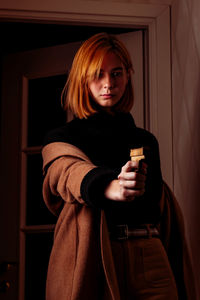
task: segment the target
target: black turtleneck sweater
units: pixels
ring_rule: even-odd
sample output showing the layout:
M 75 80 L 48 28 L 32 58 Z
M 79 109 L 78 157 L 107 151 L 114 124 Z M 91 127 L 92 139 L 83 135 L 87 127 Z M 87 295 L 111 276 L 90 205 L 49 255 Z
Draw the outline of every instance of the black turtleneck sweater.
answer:
M 143 129 L 136 127 L 131 114 L 127 113 L 118 113 L 113 115 L 103 112 L 92 115 L 87 119 L 80 119 L 76 118 L 62 127 L 54 130 L 48 133 L 44 141 L 44 145 L 54 142 L 64 142 L 69 143 L 77 147 L 84 152 L 97 167 L 89 172 L 84 178 L 81 185 L 81 193 L 82 197 L 87 204 L 95 209 L 104 209 L 108 221 L 108 225 L 117 224 L 129 224 L 135 226 L 146 223 L 151 223 L 156 224 L 159 220 L 160 215 L 159 202 L 161 195 L 162 178 L 161 174 L 158 144 L 156 138 L 149 132 Z M 148 166 L 145 190 L 145 194 L 131 202 L 123 202 L 107 200 L 104 196 L 104 191 L 106 187 L 111 180 L 116 179 L 121 170 L 121 168 L 130 158 L 130 149 L 139 147 L 144 147 L 145 161 Z

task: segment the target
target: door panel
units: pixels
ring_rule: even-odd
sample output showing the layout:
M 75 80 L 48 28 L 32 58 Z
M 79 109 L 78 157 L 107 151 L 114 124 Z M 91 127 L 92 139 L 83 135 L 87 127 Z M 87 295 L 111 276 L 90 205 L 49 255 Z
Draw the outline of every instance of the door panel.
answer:
M 7 292 L 0 294 L 1 300 L 29 300 L 33 299 L 44 300 L 46 274 L 48 261 L 53 238 L 53 231 L 56 218 L 47 209 L 42 198 L 42 169 L 41 148 L 43 139 L 46 132 L 65 123 L 65 115 L 60 106 L 60 95 L 68 74 L 74 54 L 80 45 L 80 42 L 69 44 L 26 52 L 8 56 L 4 61 L 2 109 L 1 160 L 2 179 L 0 183 L 2 194 L 2 209 L 0 213 L 0 237 L 3 242 L 0 252 L 0 261 L 10 261 L 15 262 L 15 270 L 10 288 Z M 133 112 L 137 125 L 144 127 L 143 68 L 143 52 L 142 31 L 119 35 L 119 37 L 126 45 L 131 55 L 134 67 L 135 105 Z M 5 280 L 10 276 L 5 271 L 0 280 Z M 71 120 L 71 114 L 67 113 L 67 120 Z
M 27 179 L 26 186 L 26 210 L 25 215 L 26 213 L 26 218 L 25 222 L 26 226 L 42 225 L 49 224 L 55 224 L 57 218 L 52 214 L 50 212 L 45 205 L 42 195 L 42 190 L 43 176 L 41 171 L 42 169 L 42 158 L 41 153 L 35 153 L 33 154 L 31 153 L 26 156 L 27 171 L 26 175 Z
M 43 139 L 46 132 L 53 128 L 58 127 L 65 123 L 66 116 L 60 105 L 60 96 L 65 83 L 67 78 L 67 74 L 62 74 L 64 75 L 59 75 L 29 79 L 28 84 L 28 127 L 27 146 L 29 147 L 38 146 L 42 145 Z

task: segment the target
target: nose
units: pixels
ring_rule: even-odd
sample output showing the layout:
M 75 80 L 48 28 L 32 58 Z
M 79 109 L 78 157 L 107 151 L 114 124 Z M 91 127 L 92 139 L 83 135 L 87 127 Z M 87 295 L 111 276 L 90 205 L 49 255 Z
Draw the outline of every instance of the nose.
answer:
M 106 74 L 108 75 L 105 75 L 103 84 L 104 88 L 108 89 L 112 89 L 114 85 L 114 82 L 112 76 L 110 74 Z

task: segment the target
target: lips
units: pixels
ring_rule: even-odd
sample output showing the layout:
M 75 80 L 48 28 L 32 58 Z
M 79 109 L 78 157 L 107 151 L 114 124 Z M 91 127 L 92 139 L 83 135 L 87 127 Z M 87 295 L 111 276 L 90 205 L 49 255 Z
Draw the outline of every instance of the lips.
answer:
M 115 95 L 113 94 L 102 94 L 101 96 L 104 98 L 109 99 L 113 97 Z

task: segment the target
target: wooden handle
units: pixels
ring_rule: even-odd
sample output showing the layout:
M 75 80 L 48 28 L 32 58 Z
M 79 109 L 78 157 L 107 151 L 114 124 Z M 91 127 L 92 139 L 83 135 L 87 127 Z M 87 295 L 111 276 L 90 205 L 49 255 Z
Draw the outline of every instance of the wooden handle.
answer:
M 130 153 L 131 161 L 139 161 L 145 158 L 145 156 L 143 154 L 143 147 L 140 148 L 132 149 L 131 148 Z

